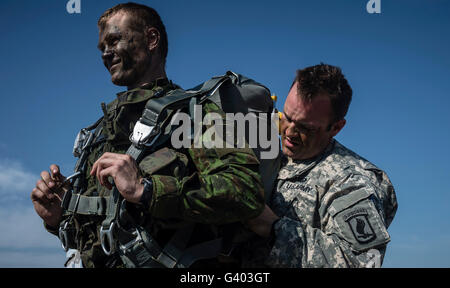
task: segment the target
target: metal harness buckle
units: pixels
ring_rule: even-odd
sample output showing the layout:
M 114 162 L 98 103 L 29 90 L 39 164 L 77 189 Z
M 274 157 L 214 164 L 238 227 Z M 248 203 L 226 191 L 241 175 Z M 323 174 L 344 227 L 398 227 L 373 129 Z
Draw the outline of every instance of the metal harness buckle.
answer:
M 77 135 L 77 136 L 74 143 L 73 151 L 73 155 L 76 157 L 80 157 L 82 153 L 86 148 L 92 142 L 94 135 L 93 133 L 85 129 L 82 129 Z
M 134 127 L 133 132 L 130 136 L 130 141 L 136 146 L 140 146 L 148 141 L 155 127 L 156 126 L 150 126 L 146 125 L 139 121 L 137 121 Z
M 115 227 L 115 222 L 111 222 L 110 226 L 106 231 L 101 225 L 100 231 L 101 245 L 104 252 L 107 256 L 109 256 L 113 253 L 115 252 L 115 248 L 113 235 L 113 231 Z
M 132 234 L 133 236 L 137 236 L 130 241 L 122 245 L 123 244 L 120 244 L 120 248 L 122 251 L 124 253 L 136 243 L 142 242 L 142 238 L 140 234 L 136 228 L 135 229 L 134 233 L 133 231 Z
M 141 123 L 143 122 L 137 121 L 134 127 L 133 132 L 130 136 L 129 139 L 135 147 L 139 147 L 146 146 L 148 147 L 153 145 L 156 141 L 158 138 L 160 134 L 160 127 L 158 126 L 151 126 Z
M 62 246 L 63 249 L 67 252 L 69 248 L 68 241 L 68 236 L 69 236 L 67 232 L 67 228 L 68 222 L 66 221 L 64 225 L 64 227 L 59 226 L 59 238 L 61 242 Z

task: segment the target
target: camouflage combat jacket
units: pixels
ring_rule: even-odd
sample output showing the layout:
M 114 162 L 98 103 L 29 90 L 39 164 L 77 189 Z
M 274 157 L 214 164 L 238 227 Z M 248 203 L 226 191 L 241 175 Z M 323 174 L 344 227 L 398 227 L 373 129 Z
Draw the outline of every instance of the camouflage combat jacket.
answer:
M 397 202 L 394 189 L 387 175 L 372 164 L 334 140 L 321 155 L 309 161 L 294 161 L 284 156 L 282 167 L 279 173 L 276 188 L 272 196 L 270 207 L 281 219 L 274 223 L 274 236 L 271 243 L 260 244 L 259 252 L 264 251 L 265 258 L 253 254 L 254 262 L 252 266 L 258 266 L 257 260 L 271 267 L 287 267 L 291 268 L 310 267 L 381 267 L 387 243 L 391 240 L 387 230 L 397 210 Z
M 193 148 L 176 150 L 171 147 L 170 138 L 164 145 L 143 158 L 139 165 L 140 175 L 153 180 L 153 195 L 146 211 L 142 211 L 142 205 L 134 204 L 137 212 L 137 222 L 150 231 L 155 240 L 163 247 L 177 229 L 191 223 L 198 223 L 193 233 L 194 237 L 189 243 L 194 244 L 219 237 L 225 231 L 231 231 L 226 224 L 238 222 L 258 216 L 264 207 L 263 189 L 258 171 L 258 160 L 250 148 L 238 149 Z M 146 103 L 154 94 L 155 90 L 163 88 L 167 91 L 178 88 L 166 80 L 159 79 L 157 83 L 118 94 L 116 99 L 107 105 L 104 113 L 102 137 L 106 140 L 93 148 L 88 158 L 86 173 L 87 189 L 82 195 L 87 196 L 108 196 L 111 191 L 100 185 L 96 177 L 88 175 L 94 163 L 104 152 L 125 153 L 131 144 L 128 137 L 133 130 L 134 125 L 141 116 Z M 102 250 L 99 235 L 99 228 L 105 216 L 75 215 L 73 219 L 77 228 L 76 241 L 84 267 L 103 267 L 108 260 Z M 207 102 L 202 105 L 203 115 L 213 112 L 226 116 L 214 102 Z M 208 133 L 202 133 L 203 141 L 207 141 Z M 56 230 L 46 227 L 54 235 Z M 202 130 L 211 132 L 208 126 Z

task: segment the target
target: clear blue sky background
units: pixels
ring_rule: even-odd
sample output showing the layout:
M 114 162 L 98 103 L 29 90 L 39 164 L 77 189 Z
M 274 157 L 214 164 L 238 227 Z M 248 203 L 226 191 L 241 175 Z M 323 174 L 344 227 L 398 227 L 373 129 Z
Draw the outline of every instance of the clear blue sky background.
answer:
M 340 66 L 354 89 L 354 98 L 347 117 L 347 125 L 336 139 L 386 171 L 395 186 L 399 202 L 399 210 L 389 230 L 392 240 L 388 247 L 384 267 L 450 267 L 450 159 L 449 149 L 450 31 L 450 0 L 382 0 L 382 14 L 368 14 L 365 7 L 368 0 L 222 1 L 189 1 L 155 0 L 143 1 L 157 10 L 165 23 L 169 37 L 167 72 L 170 78 L 185 88 L 189 88 L 213 76 L 232 70 L 253 78 L 269 87 L 279 97 L 278 108 L 282 108 L 296 69 L 324 62 Z M 1 85 L 0 126 L 0 267 L 62 267 L 65 256 L 56 238 L 44 232 L 40 220 L 34 213 L 29 195 L 40 172 L 52 163 L 60 164 L 64 173 L 71 173 L 75 160 L 71 153 L 74 138 L 79 129 L 95 121 L 101 114 L 100 103 L 112 101 L 116 93 L 123 90 L 110 82 L 96 46 L 98 38 L 96 23 L 102 12 L 120 1 L 81 0 L 82 13 L 70 15 L 66 11 L 67 0 L 28 1 L 22 0 L 1 0 L 0 5 L 0 27 L 2 27 L 0 77 Z

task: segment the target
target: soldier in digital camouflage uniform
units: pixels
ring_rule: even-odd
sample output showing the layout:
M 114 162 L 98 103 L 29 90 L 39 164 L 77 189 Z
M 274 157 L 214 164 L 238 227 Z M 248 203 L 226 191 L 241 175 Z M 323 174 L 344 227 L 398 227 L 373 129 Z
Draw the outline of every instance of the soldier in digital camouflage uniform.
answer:
M 352 98 L 352 90 L 339 68 L 323 64 L 297 71 L 297 76 L 286 99 L 280 129 L 282 139 L 283 161 L 278 177 L 276 189 L 273 194 L 270 204 L 258 218 L 249 221 L 249 227 L 266 239 L 248 251 L 246 266 L 290 267 L 381 267 L 387 244 L 391 240 L 387 230 L 393 219 L 397 209 L 397 203 L 394 188 L 385 172 L 381 170 L 368 161 L 345 147 L 333 138 L 346 124 L 345 116 Z
M 99 125 L 103 131 L 94 139 L 88 158 L 85 178 L 87 186 L 82 196 L 107 196 L 113 187 L 107 178 L 113 178 L 117 189 L 137 216 L 135 220 L 149 231 L 162 247 L 178 229 L 193 222 L 197 223 L 190 244 L 213 239 L 231 231 L 228 224 L 256 217 L 264 208 L 263 190 L 258 173 L 258 161 L 251 149 L 172 149 L 169 140 L 166 146 L 145 157 L 138 165 L 130 156 L 124 154 L 131 143 L 129 137 L 134 125 L 141 115 L 147 101 L 157 93 L 164 92 L 177 88 L 165 75 L 165 59 L 167 55 L 167 37 L 164 26 L 157 12 L 146 6 L 130 3 L 118 5 L 106 11 L 99 20 L 100 39 L 98 47 L 102 54 L 102 58 L 114 84 L 128 87 L 128 91 L 118 94 L 116 99 L 107 105 L 102 105 L 104 116 Z M 76 230 L 75 248 L 79 250 L 84 267 L 120 267 L 125 265 L 114 255 L 107 257 L 102 250 L 99 237 L 99 227 L 105 216 L 63 213 L 57 195 L 62 198 L 67 188 L 60 186 L 64 179 L 57 165 L 51 165 L 50 172 L 43 171 L 31 196 L 37 214 L 43 218 L 47 231 L 57 235 L 60 222 L 72 216 L 70 223 Z M 203 104 L 203 115 L 213 112 L 225 115 L 212 101 Z M 144 179 L 150 179 L 153 183 L 151 197 L 144 193 Z M 209 267 L 220 266 L 220 260 L 214 259 L 202 262 Z M 208 136 L 204 134 L 203 141 L 207 141 Z

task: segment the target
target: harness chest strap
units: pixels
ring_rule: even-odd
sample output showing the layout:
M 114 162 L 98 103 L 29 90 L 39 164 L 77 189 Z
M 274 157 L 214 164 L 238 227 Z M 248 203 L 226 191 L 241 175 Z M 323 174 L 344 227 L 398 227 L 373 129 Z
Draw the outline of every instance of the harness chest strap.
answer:
M 109 196 L 101 197 L 103 196 L 85 196 L 78 194 L 74 194 L 71 198 L 67 207 L 66 211 L 77 214 L 86 215 L 98 215 L 102 216 L 107 214 L 107 207 L 109 206 L 110 198 Z

